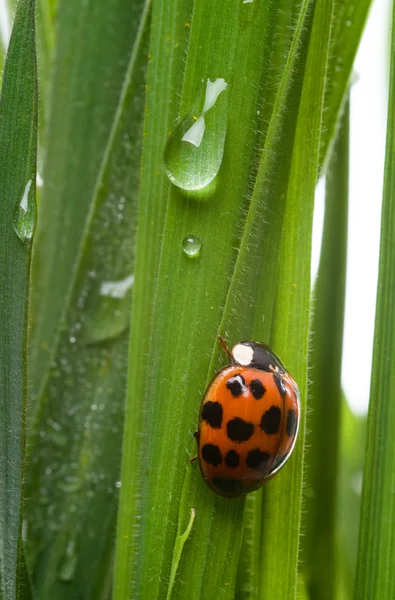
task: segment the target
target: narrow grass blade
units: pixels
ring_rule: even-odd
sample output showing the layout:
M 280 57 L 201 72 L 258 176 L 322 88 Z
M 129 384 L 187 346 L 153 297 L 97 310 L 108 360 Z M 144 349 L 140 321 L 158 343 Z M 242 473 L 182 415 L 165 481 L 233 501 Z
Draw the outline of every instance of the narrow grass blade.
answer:
M 40 118 L 39 122 L 40 132 L 40 148 L 44 149 L 46 144 L 44 140 L 44 133 L 48 123 L 49 114 L 50 84 L 55 48 L 55 17 L 58 0 L 38 0 L 36 14 L 37 40 L 37 47 L 38 69 L 40 81 L 40 94 L 39 98 L 40 106 Z M 42 170 L 41 158 L 39 154 L 39 170 Z
M 339 464 L 338 509 L 336 513 L 337 553 L 337 588 L 335 597 L 342 600 L 341 591 L 347 600 L 353 597 L 357 557 L 361 498 L 362 476 L 366 438 L 366 417 L 355 415 L 351 410 L 343 396 L 341 410 L 341 423 L 340 452 L 341 460 Z
M 44 185 L 40 202 L 38 226 L 33 253 L 31 359 L 29 378 L 33 395 L 38 393 L 54 349 L 55 339 L 64 310 L 74 265 L 80 246 L 85 222 L 119 99 L 141 14 L 141 2 L 131 3 L 127 0 L 103 0 L 99 2 L 74 0 L 60 0 L 57 9 L 58 34 L 51 92 L 47 138 L 48 142 L 43 174 Z
M 310 373 L 311 381 L 309 400 L 310 415 L 308 421 L 309 431 L 306 456 L 306 492 L 302 564 L 306 565 L 305 577 L 310 596 L 320 600 L 332 600 L 336 594 L 336 556 L 337 550 L 336 521 L 340 434 L 341 390 L 341 371 L 346 269 L 348 197 L 349 127 L 349 108 L 347 104 L 327 175 L 325 214 L 323 236 L 319 269 L 315 287 L 313 302 L 311 369 Z
M 0 597 L 4 600 L 12 600 L 30 597 L 21 543 L 23 499 L 22 487 L 25 455 L 25 419 L 27 394 L 26 371 L 27 318 L 32 237 L 34 232 L 36 219 L 35 192 L 37 136 L 37 78 L 35 45 L 34 0 L 19 0 L 5 66 L 0 99 L 0 346 L 0 591 Z
M 174 1 L 164 3 L 156 2 L 153 7 L 151 25 L 151 35 L 147 84 L 141 180 L 139 198 L 138 232 L 136 250 L 135 278 L 131 330 L 131 359 L 141 359 L 140 369 L 136 377 L 129 376 L 125 418 L 125 428 L 123 449 L 122 484 L 119 509 L 113 593 L 113 598 L 121 600 L 132 598 L 135 592 L 137 556 L 141 550 L 139 544 L 141 512 L 141 475 L 139 468 L 144 450 L 142 442 L 142 423 L 144 415 L 144 402 L 136 402 L 136 398 L 143 400 L 147 365 L 145 360 L 151 344 L 150 336 L 152 301 L 156 284 L 156 271 L 160 256 L 168 183 L 163 174 L 163 148 L 176 114 L 178 99 L 178 81 L 183 68 L 183 57 L 189 33 L 192 6 L 189 0 Z
M 328 82 L 325 92 L 325 108 L 323 120 L 320 160 L 321 164 L 329 160 L 331 147 L 336 137 L 336 131 L 340 122 L 339 118 L 346 100 L 355 57 L 372 1 L 373 0 L 360 0 L 356 2 L 352 0 L 335 1 L 333 26 L 331 34 L 331 49 L 328 64 Z
M 93 198 L 62 330 L 52 366 L 41 397 L 31 448 L 29 479 L 28 523 L 29 559 L 33 570 L 35 586 L 40 600 L 69 599 L 71 588 L 74 595 L 86 599 L 105 598 L 111 578 L 115 519 L 118 499 L 122 424 L 126 382 L 128 332 L 133 281 L 137 194 L 142 133 L 146 58 L 148 46 L 148 23 L 149 3 L 146 3 L 125 78 L 124 85 Z
M 264 490 L 264 510 L 262 526 L 263 545 L 262 552 L 261 598 L 292 597 L 295 593 L 300 519 L 304 430 L 307 387 L 307 363 L 310 299 L 310 264 L 313 210 L 315 189 L 318 173 L 321 130 L 324 102 L 325 78 L 328 58 L 333 8 L 332 0 L 320 0 L 315 4 L 312 30 L 304 78 L 293 151 L 282 232 L 278 281 L 271 340 L 276 352 L 280 355 L 298 383 L 301 395 L 303 413 L 299 441 L 287 466 Z
M 395 428 L 395 406 L 393 399 L 395 392 L 395 183 L 395 6 L 393 10 L 389 100 L 382 217 L 380 255 L 373 358 L 364 473 L 363 480 L 359 548 L 355 592 L 355 598 L 373 600 L 381 598 L 391 598 L 395 596 L 395 579 L 393 575 L 393 568 L 395 557 L 395 533 L 393 525 L 395 521 L 395 448 L 394 444 Z

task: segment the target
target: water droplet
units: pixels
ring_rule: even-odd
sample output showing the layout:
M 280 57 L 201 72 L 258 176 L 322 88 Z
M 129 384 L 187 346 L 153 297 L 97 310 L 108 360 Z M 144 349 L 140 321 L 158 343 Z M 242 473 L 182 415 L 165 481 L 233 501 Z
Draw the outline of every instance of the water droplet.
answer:
M 200 251 L 202 246 L 201 240 L 197 237 L 193 235 L 185 237 L 182 243 L 182 247 L 183 251 L 188 257 L 192 258 L 196 258 L 200 255 Z
M 22 197 L 15 208 L 13 222 L 15 232 L 24 244 L 28 245 L 33 236 L 35 225 L 36 217 L 35 186 L 32 187 L 32 180 L 29 180 L 24 189 Z
M 65 553 L 60 560 L 58 572 L 58 578 L 64 582 L 68 582 L 72 580 L 74 575 L 77 563 L 77 557 L 75 547 L 75 540 L 70 540 L 67 544 Z
M 352 25 L 352 21 L 351 20 L 347 20 L 346 22 L 346 26 L 349 27 Z
M 94 286 L 90 286 L 88 295 L 90 308 L 82 328 L 81 334 L 78 339 L 84 343 L 91 344 L 100 343 L 104 341 L 113 339 L 121 335 L 129 328 L 130 320 L 130 309 L 132 290 L 134 282 L 134 276 L 132 274 L 122 278 L 113 278 L 99 282 Z
M 131 275 L 119 281 L 105 281 L 101 283 L 100 288 L 100 295 L 102 296 L 120 299 L 124 298 L 127 293 L 134 283 L 134 275 Z
M 164 165 L 168 177 L 175 185 L 185 190 L 198 190 L 208 185 L 217 175 L 222 162 L 227 128 L 227 94 L 221 93 L 226 90 L 227 84 L 223 78 L 219 78 L 214 81 L 207 79 L 204 100 L 201 97 L 197 105 L 204 106 L 195 112 L 191 111 L 189 115 L 180 122 L 169 138 L 164 150 Z
M 122 481 L 117 481 L 115 484 L 116 488 L 121 488 L 122 483 L 120 482 Z

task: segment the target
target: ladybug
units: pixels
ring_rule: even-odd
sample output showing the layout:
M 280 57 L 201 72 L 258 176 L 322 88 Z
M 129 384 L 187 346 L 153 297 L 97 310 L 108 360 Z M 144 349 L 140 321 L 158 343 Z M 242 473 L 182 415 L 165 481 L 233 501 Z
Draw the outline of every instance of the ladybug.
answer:
M 258 489 L 282 467 L 292 452 L 297 437 L 300 417 L 300 398 L 298 386 L 276 354 L 266 344 L 249 341 L 243 341 L 235 345 L 230 353 L 224 340 L 218 335 L 220 343 L 232 362 L 220 370 L 209 384 L 202 401 L 199 419 L 199 430 L 194 434 L 197 441 L 200 470 L 205 481 L 214 492 L 227 498 L 238 497 Z

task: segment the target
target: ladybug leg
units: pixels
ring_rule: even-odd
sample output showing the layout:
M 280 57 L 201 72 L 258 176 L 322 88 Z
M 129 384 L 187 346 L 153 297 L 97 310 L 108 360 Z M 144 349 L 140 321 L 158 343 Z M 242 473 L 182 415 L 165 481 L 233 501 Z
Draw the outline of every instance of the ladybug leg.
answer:
M 193 435 L 197 443 L 199 443 L 200 433 L 199 431 L 195 431 Z M 197 453 L 196 455 L 190 458 L 189 460 L 191 463 L 195 461 L 198 457 Z
M 230 351 L 224 338 L 219 334 L 217 334 L 217 338 L 222 348 L 226 354 L 230 359 L 232 359 L 232 355 Z

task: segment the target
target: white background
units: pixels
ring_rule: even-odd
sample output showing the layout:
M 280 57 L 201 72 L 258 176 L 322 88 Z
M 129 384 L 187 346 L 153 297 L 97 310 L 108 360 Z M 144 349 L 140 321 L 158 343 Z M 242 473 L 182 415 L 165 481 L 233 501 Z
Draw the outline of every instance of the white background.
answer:
M 355 82 L 352 87 L 351 98 L 351 149 L 349 235 L 346 308 L 342 381 L 346 396 L 353 410 L 360 413 L 366 412 L 368 403 L 376 292 L 380 225 L 380 213 L 385 143 L 387 86 L 389 43 L 390 0 L 374 0 L 367 25 L 355 63 Z M 317 207 L 315 217 L 313 268 L 314 274 L 318 263 L 323 208 L 321 184 L 317 194 Z M 0 0 L 0 36 L 5 40 L 9 38 L 10 26 L 6 8 L 6 0 Z

